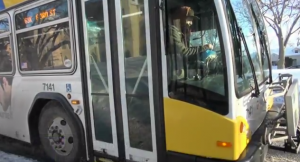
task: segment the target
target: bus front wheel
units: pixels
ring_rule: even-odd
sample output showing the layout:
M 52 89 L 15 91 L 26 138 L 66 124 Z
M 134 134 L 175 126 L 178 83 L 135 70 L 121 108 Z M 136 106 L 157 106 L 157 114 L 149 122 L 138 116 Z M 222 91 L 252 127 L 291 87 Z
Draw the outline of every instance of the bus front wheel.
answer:
M 84 153 L 84 148 L 79 146 L 85 141 L 81 141 L 80 132 L 80 128 L 70 116 L 65 111 L 59 103 L 54 101 L 49 101 L 45 106 L 40 114 L 38 127 L 40 140 L 43 147 L 47 155 L 54 160 L 58 162 L 73 162 L 78 161 L 82 156 L 83 151 Z

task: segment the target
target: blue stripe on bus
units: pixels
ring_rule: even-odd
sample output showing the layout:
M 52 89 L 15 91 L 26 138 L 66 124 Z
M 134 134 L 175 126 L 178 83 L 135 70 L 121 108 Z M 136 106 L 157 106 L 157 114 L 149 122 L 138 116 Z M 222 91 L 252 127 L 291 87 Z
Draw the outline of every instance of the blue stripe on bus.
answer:
M 4 10 L 5 8 L 5 6 L 3 0 L 0 0 L 0 10 Z

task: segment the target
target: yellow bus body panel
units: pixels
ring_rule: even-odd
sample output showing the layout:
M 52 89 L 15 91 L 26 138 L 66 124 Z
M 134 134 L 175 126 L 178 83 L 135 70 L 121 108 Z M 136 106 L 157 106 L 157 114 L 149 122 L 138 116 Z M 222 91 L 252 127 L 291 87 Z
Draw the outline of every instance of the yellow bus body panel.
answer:
M 266 93 L 268 97 L 266 97 L 267 105 L 267 111 L 272 109 L 274 102 L 274 98 L 269 96 L 269 95 L 273 93 L 273 90 L 269 89 L 268 89 L 263 93 Z
M 218 114 L 201 107 L 184 102 L 168 98 L 164 98 L 164 107 L 166 139 L 167 150 L 176 152 L 186 154 L 204 157 L 228 160 L 237 160 L 246 147 L 249 140 L 247 131 L 249 126 L 244 118 L 238 117 L 234 120 L 229 119 L 224 116 Z M 223 147 L 217 146 L 217 141 L 226 142 L 231 143 L 232 147 Z M 245 130 L 240 134 L 240 127 L 242 121 L 245 125 Z
M 268 106 L 267 104 L 267 110 L 271 110 L 273 106 L 274 102 L 274 98 L 270 97 L 267 99 Z

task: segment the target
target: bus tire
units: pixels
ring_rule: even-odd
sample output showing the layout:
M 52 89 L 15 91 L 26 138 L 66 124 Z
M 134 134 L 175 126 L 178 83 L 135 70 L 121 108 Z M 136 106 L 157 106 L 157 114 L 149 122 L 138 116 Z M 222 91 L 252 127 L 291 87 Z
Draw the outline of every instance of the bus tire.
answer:
M 57 162 L 75 162 L 80 160 L 84 156 L 83 153 L 85 152 L 84 147 L 81 146 L 84 141 L 81 141 L 82 137 L 81 138 L 80 128 L 73 119 L 66 111 L 59 102 L 53 101 L 49 101 L 44 107 L 39 117 L 38 129 L 39 133 L 40 140 L 45 152 L 49 157 Z

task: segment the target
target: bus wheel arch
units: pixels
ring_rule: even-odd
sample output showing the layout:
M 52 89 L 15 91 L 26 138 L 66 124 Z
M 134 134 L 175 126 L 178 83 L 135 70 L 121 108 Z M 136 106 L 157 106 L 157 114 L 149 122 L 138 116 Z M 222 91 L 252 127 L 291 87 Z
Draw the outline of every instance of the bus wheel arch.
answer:
M 39 122 L 42 114 L 45 108 L 49 107 L 49 105 L 53 105 L 54 104 L 59 105 L 59 109 L 66 114 L 76 128 L 77 135 L 78 133 L 79 141 L 79 147 L 82 149 L 80 153 L 82 153 L 81 158 L 85 158 L 86 157 L 85 144 L 85 136 L 83 126 L 79 118 L 74 112 L 73 108 L 72 107 L 69 103 L 64 96 L 58 93 L 52 93 L 42 92 L 38 94 L 37 94 L 34 100 L 29 113 L 28 115 L 28 119 L 30 134 L 31 143 L 36 146 L 40 146 L 43 147 L 44 151 L 47 152 L 43 146 L 40 136 L 39 129 Z
M 51 101 L 51 99 L 37 98 L 33 103 L 30 110 L 28 117 L 28 123 L 30 135 L 30 140 L 32 145 L 36 146 L 40 144 L 40 141 L 38 131 L 38 126 L 39 116 L 41 112 L 43 107 L 47 104 L 47 102 Z

